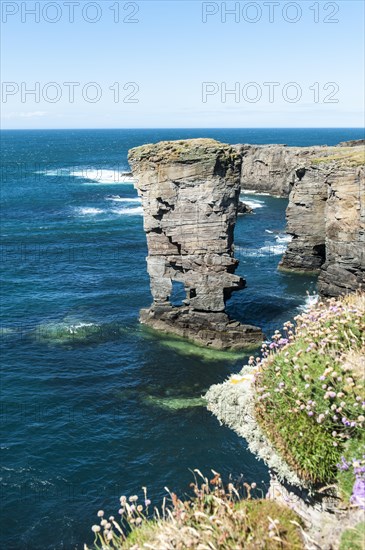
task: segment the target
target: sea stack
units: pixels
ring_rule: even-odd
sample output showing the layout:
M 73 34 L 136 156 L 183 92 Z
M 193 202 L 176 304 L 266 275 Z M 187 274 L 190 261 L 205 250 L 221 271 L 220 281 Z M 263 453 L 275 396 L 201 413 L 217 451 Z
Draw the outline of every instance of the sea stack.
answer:
M 280 264 L 280 268 L 304 271 L 319 271 L 318 288 L 320 294 L 326 296 L 337 296 L 365 288 L 365 186 L 364 171 L 365 151 L 362 143 L 351 142 L 351 147 L 343 145 L 339 147 L 323 148 L 320 154 L 307 160 L 300 178 L 294 177 L 287 212 L 287 230 L 293 237 Z
M 150 308 L 141 311 L 140 321 L 158 330 L 177 335 L 216 349 L 240 349 L 260 343 L 264 336 L 259 328 L 242 324 L 229 318 L 225 310 L 226 301 L 233 292 L 244 288 L 246 280 L 235 274 L 238 263 L 233 254 L 233 240 L 239 200 L 242 157 L 235 147 L 209 139 L 194 139 L 145 145 L 129 151 L 129 161 L 135 180 L 135 185 L 142 200 L 148 249 L 147 265 L 153 302 Z M 184 286 L 184 299 L 179 306 L 171 304 L 173 288 L 177 283 Z

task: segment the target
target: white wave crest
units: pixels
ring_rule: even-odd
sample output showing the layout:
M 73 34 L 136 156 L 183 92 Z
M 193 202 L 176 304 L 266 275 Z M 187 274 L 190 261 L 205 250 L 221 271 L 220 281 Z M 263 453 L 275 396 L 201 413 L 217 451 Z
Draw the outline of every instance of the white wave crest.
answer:
M 250 208 L 255 209 L 262 208 L 266 207 L 266 206 L 265 202 L 258 199 L 247 199 L 244 197 L 240 197 L 240 200 L 250 207 Z
M 317 303 L 319 299 L 319 295 L 315 293 L 313 294 L 307 294 L 304 304 L 298 307 L 298 310 L 304 312 L 308 312 L 311 308 L 313 306 Z
M 293 235 L 285 234 L 278 234 L 275 238 L 278 244 L 279 243 L 285 243 L 287 244 L 291 242 L 293 237 L 291 236 Z
M 88 168 L 71 172 L 71 175 L 77 178 L 81 178 L 89 180 L 94 184 L 130 184 L 135 181 L 132 176 L 128 173 L 120 170 L 98 169 Z
M 90 185 L 103 184 L 133 184 L 135 180 L 130 173 L 119 169 L 100 169 L 87 167 L 83 168 L 81 166 L 79 169 L 67 168 L 62 168 L 38 171 L 35 173 L 51 177 L 57 177 L 80 178 L 89 180 Z
M 266 257 L 274 255 L 282 255 L 286 250 L 286 245 L 279 244 L 277 245 L 272 244 L 270 245 L 266 245 L 257 249 L 253 249 L 236 246 L 235 247 L 236 256 L 243 259 L 246 257 Z
M 79 323 L 71 325 L 65 327 L 67 332 L 68 332 L 71 334 L 76 334 L 79 329 L 82 329 L 86 327 L 91 327 L 98 326 L 93 323 L 79 322 Z
M 141 203 L 141 199 L 138 197 L 131 197 L 131 198 L 116 196 L 110 196 L 112 197 L 107 197 L 106 200 L 115 202 L 128 203 Z
M 141 215 L 143 214 L 143 210 L 142 206 L 138 206 L 140 207 L 128 208 L 114 208 L 111 210 L 114 214 L 121 215 L 128 215 L 132 216 Z
M 264 255 L 280 255 L 284 253 L 285 253 L 287 246 L 283 244 L 279 244 L 275 245 L 270 245 L 264 246 L 259 249 Z
M 104 213 L 104 210 L 99 208 L 89 207 L 80 207 L 76 209 L 77 213 L 80 215 L 86 216 L 87 215 L 96 215 Z
M 251 195 L 255 195 L 270 196 L 270 193 L 260 191 L 256 191 L 251 189 L 241 189 L 241 193 L 244 194 Z

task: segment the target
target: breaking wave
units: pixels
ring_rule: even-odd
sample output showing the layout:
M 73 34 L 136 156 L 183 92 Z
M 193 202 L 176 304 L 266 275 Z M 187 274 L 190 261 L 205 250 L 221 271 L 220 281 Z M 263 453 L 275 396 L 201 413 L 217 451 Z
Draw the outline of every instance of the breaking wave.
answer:
M 133 184 L 135 180 L 130 173 L 119 169 L 99 169 L 87 167 L 83 168 L 82 167 L 77 169 L 69 168 L 63 168 L 38 171 L 35 173 L 50 177 L 57 177 L 80 178 L 88 181 L 89 185 L 108 184 L 112 185 L 119 184 Z
M 264 201 L 257 199 L 247 199 L 244 197 L 240 197 L 240 200 L 250 207 L 250 208 L 255 209 L 263 208 L 267 206 L 266 205 Z

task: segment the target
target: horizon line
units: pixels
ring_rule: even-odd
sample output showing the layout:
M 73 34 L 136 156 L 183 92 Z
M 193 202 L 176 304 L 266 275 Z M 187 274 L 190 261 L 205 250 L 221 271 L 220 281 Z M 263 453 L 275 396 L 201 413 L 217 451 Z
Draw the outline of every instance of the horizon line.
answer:
M 319 126 L 321 127 L 312 126 L 304 127 L 300 126 L 296 127 L 278 126 L 240 127 L 177 127 L 154 127 L 149 127 L 89 127 L 65 128 L 61 127 L 49 128 L 0 128 L 0 131 L 48 131 L 63 130 L 67 131 L 72 130 L 148 130 L 261 130 L 308 130 L 365 130 L 365 126 L 351 126 L 347 127 L 343 126 Z

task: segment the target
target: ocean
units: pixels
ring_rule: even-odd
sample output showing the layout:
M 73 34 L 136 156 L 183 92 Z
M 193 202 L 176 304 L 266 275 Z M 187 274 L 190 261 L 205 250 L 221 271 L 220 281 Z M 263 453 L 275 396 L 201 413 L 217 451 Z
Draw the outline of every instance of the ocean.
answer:
M 149 331 L 138 323 L 139 310 L 151 304 L 145 258 L 147 254 L 141 205 L 128 173 L 127 152 L 132 147 L 160 140 L 211 137 L 230 143 L 285 143 L 289 145 L 335 144 L 343 140 L 363 138 L 361 129 L 183 129 L 133 130 L 53 130 L 1 132 L 2 152 L 2 196 L 1 255 L 2 283 L 1 355 L 2 359 L 1 458 L 2 547 L 11 550 L 82 549 L 84 542 L 93 543 L 92 527 L 99 509 L 117 516 L 119 495 L 141 494 L 141 487 L 146 485 L 153 505 L 160 505 L 166 487 L 180 495 L 188 493 L 194 467 L 209 475 L 212 468 L 227 477 L 258 483 L 264 492 L 269 480 L 267 469 L 247 449 L 246 443 L 207 412 L 199 398 L 213 384 L 240 370 L 246 358 L 245 354 L 215 352 Z M 254 209 L 254 215 L 239 216 L 235 233 L 236 255 L 241 261 L 237 272 L 247 279 L 247 289 L 234 294 L 227 309 L 236 319 L 261 326 L 267 336 L 303 309 L 315 290 L 315 277 L 277 272 L 277 267 L 288 240 L 285 231 L 286 199 L 260 195 L 241 195 Z

